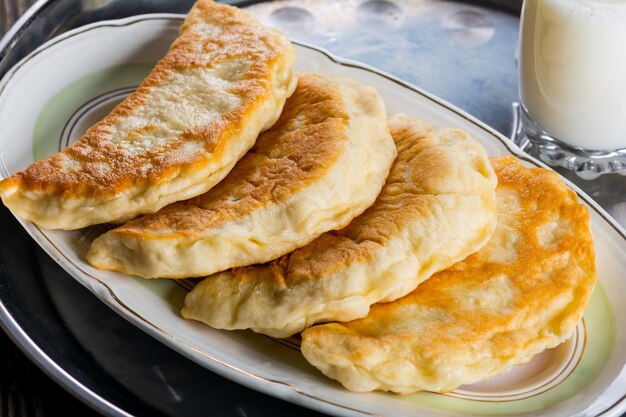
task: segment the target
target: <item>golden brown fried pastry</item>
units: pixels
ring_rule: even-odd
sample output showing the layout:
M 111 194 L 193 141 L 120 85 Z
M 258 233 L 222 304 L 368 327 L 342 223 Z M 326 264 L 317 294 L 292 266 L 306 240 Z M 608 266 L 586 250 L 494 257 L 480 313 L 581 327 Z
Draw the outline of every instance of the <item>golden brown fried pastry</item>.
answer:
M 384 104 L 375 89 L 345 78 L 316 75 L 303 75 L 295 92 L 288 100 L 281 117 L 273 127 L 261 135 L 253 148 L 221 183 L 205 194 L 188 201 L 173 204 L 152 215 L 143 216 L 105 234 L 94 241 L 88 255 L 89 262 L 99 268 L 118 270 L 146 277 L 177 277 L 202 276 L 238 266 L 270 261 L 310 242 L 324 232 L 344 227 L 373 203 L 384 183 L 396 154 L 395 146 L 388 129 Z
M 354 391 L 381 390 L 408 393 L 420 390 L 443 392 L 493 377 L 529 360 L 545 349 L 555 347 L 571 336 L 587 305 L 595 282 L 594 250 L 585 207 L 578 203 L 576 195 L 562 183 L 557 174 L 548 170 L 525 168 L 513 156 L 493 160 L 499 183 L 497 191 L 498 225 L 491 239 L 484 248 L 448 269 L 436 274 L 407 296 L 391 303 L 374 305 L 366 318 L 346 323 L 334 323 L 315 326 L 302 333 L 302 352 L 307 360 L 327 375 Z
M 246 12 L 208 0 L 199 0 L 192 8 L 170 50 L 133 94 L 121 103 L 104 119 L 89 129 L 80 140 L 64 150 L 33 164 L 26 169 L 0 182 L 0 195 L 5 205 L 18 215 L 49 229 L 74 229 L 98 223 L 128 220 L 140 214 L 155 212 L 168 204 L 204 193 L 223 178 L 253 144 L 259 132 L 271 126 L 278 118 L 284 103 L 295 87 L 296 81 L 291 72 L 294 56 L 293 48 L 288 39 L 276 30 L 263 27 Z
M 394 300 L 412 291 L 424 279 L 473 253 L 487 242 L 496 225 L 495 194 L 496 179 L 484 149 L 464 132 L 450 129 L 440 129 L 404 116 L 393 116 L 388 123 L 398 150 L 398 156 L 376 203 L 341 231 L 326 233 L 305 247 L 268 264 L 234 269 L 208 277 L 195 287 L 187 296 L 182 314 L 185 318 L 196 319 L 216 328 L 229 329 L 250 328 L 257 332 L 284 338 L 320 321 L 349 320 L 366 316 L 370 305 L 377 302 Z

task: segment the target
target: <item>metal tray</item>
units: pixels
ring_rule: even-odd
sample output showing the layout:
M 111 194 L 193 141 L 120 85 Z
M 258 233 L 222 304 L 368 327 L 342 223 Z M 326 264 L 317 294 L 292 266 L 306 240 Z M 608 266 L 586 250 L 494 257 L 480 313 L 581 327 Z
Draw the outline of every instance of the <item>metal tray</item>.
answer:
M 187 416 L 312 416 L 318 413 L 256 392 L 219 377 L 179 355 L 125 321 L 103 304 L 66 273 L 31 240 L 7 209 L 0 207 L 0 325 L 31 359 L 56 381 L 94 409 L 106 415 Z M 323 47 L 337 55 L 362 61 L 413 83 L 459 106 L 506 135 L 510 133 L 513 122 L 512 102 L 518 97 L 515 55 L 517 48 L 520 1 L 493 0 L 480 2 L 385 0 L 354 1 L 328 0 L 266 2 L 246 1 L 230 2 L 249 9 L 265 23 L 280 27 L 293 38 Z M 28 10 L 0 42 L 0 77 L 20 59 L 45 41 L 67 30 L 95 21 L 155 12 L 185 13 L 193 1 L 145 0 L 137 3 L 119 0 L 41 0 Z M 604 177 L 589 183 L 583 183 L 569 175 L 624 224 L 626 183 L 622 177 Z

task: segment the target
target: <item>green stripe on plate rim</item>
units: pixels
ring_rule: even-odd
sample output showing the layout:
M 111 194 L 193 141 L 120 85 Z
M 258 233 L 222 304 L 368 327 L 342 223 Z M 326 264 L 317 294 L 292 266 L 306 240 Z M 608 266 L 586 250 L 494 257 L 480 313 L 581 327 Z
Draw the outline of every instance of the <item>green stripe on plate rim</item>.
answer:
M 81 78 L 64 87 L 50 98 L 43 107 L 36 120 L 33 132 L 33 156 L 36 161 L 57 152 L 59 140 L 66 121 L 68 121 L 75 111 L 94 98 L 111 91 L 125 87 L 136 86 L 145 78 L 153 67 L 155 63 L 144 63 L 140 64 L 131 64 L 111 67 L 96 71 Z

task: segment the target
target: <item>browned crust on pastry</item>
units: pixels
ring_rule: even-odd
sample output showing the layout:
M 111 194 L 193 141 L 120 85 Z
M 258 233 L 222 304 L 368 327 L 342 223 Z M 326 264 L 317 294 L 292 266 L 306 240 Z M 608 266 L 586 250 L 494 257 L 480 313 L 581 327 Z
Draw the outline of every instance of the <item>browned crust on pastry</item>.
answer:
M 443 140 L 439 131 L 433 134 L 432 129 L 417 130 L 413 125 L 390 123 L 390 129 L 398 151 L 398 155 L 392 167 L 386 183 L 374 204 L 360 216 L 356 218 L 344 229 L 327 232 L 308 245 L 289 254 L 269 266 L 271 274 L 259 274 L 259 266 L 246 267 L 233 269 L 233 274 L 243 279 L 255 280 L 273 278 L 277 283 L 287 286 L 323 279 L 332 276 L 334 272 L 348 268 L 355 263 L 365 263 L 375 255 L 381 247 L 387 246 L 389 240 L 399 235 L 412 221 L 429 216 L 442 182 L 451 182 L 453 165 L 444 164 L 449 158 L 449 149 L 442 145 Z M 465 132 L 450 129 L 446 133 L 455 141 L 473 141 Z M 461 194 L 465 191 L 461 183 L 457 183 L 455 192 Z M 490 170 L 486 166 L 485 173 Z
M 274 31 L 262 27 L 246 13 L 236 8 L 215 3 L 209 0 L 199 0 L 191 10 L 181 29 L 180 37 L 174 42 L 169 52 L 157 65 L 136 91 L 120 104 L 104 119 L 89 129 L 79 141 L 62 151 L 33 164 L 26 169 L 0 182 L 0 191 L 18 187 L 32 191 L 53 194 L 67 199 L 90 198 L 110 199 L 131 187 L 161 184 L 185 172 L 189 173 L 201 169 L 211 160 L 220 158 L 232 132 L 242 130 L 246 119 L 245 115 L 253 112 L 267 94 L 266 84 L 270 82 L 274 69 L 283 57 Z M 126 116 L 135 108 L 143 103 L 153 87 L 162 83 L 172 73 L 191 68 L 211 67 L 221 62 L 240 56 L 249 58 L 250 65 L 243 76 L 245 81 L 229 91 L 241 98 L 241 105 L 223 115 L 212 123 L 184 132 L 168 142 L 167 146 L 153 149 L 138 156 L 128 154 L 107 139 L 111 132 L 110 128 L 115 121 Z M 193 27 L 207 22 L 214 23 L 224 29 L 215 36 L 201 40 Z M 178 150 L 189 141 L 203 142 L 205 152 L 196 154 L 181 160 Z M 82 167 L 78 170 L 66 171 L 62 167 L 68 159 Z M 149 160 L 151 167 L 140 177 L 138 171 Z M 111 169 L 103 173 L 100 164 L 110 165 Z
M 495 190 L 496 178 L 483 147 L 462 130 L 442 129 L 404 115 L 394 115 L 387 121 L 399 154 L 375 203 L 342 230 L 327 232 L 300 249 L 269 263 L 237 268 L 208 276 L 187 295 L 182 313 L 183 317 L 198 320 L 216 328 L 231 329 L 249 328 L 257 332 L 277 337 L 287 337 L 319 321 L 339 320 L 343 321 L 365 316 L 372 304 L 396 299 L 405 295 L 433 274 L 461 260 L 481 247 L 488 241 L 496 224 Z
M 334 166 L 347 141 L 346 132 L 348 118 L 338 86 L 316 75 L 302 75 L 294 93 L 287 101 L 279 119 L 271 129 L 261 134 L 255 145 L 220 184 L 201 196 L 165 207 L 155 214 L 140 217 L 116 229 L 114 233 L 124 233 L 148 235 L 152 238 L 180 237 L 186 233 L 192 235 L 212 227 L 232 222 L 272 203 L 278 204 L 323 176 Z
M 339 380 L 352 390 L 389 390 L 406 393 L 421 390 L 448 391 L 462 384 L 473 383 L 507 371 L 514 365 L 524 363 L 544 349 L 553 347 L 570 337 L 589 302 L 596 279 L 595 256 L 587 210 L 554 171 L 525 168 L 515 157 L 502 157 L 492 160 L 499 181 L 497 199 L 512 198 L 520 203 L 498 204 L 499 226 L 491 240 L 484 248 L 451 267 L 432 276 L 411 293 L 391 303 L 373 305 L 367 317 L 349 322 L 315 326 L 303 332 L 303 352 L 309 361 L 330 376 Z M 506 248 L 513 249 L 514 258 L 502 257 Z
M 515 217 L 516 229 L 520 234 L 520 240 L 515 247 L 517 258 L 510 262 L 490 262 L 484 258 L 493 249 L 489 244 L 482 250 L 425 281 L 414 292 L 388 305 L 380 304 L 372 306 L 370 317 L 363 320 L 374 320 L 377 314 L 384 314 L 387 309 L 404 304 L 418 304 L 425 307 L 445 311 L 450 315 L 445 322 L 439 322 L 436 330 L 428 332 L 424 335 L 426 349 L 439 349 L 438 344 L 447 343 L 469 343 L 497 329 L 513 328 L 526 320 L 525 314 L 531 315 L 558 301 L 565 293 L 571 302 L 580 303 L 580 308 L 566 310 L 574 324 L 579 320 L 588 302 L 596 280 L 595 267 L 595 252 L 589 226 L 588 208 L 578 203 L 575 193 L 564 184 L 555 172 L 543 169 L 530 169 L 523 167 L 515 157 L 502 157 L 493 160 L 494 169 L 498 177 L 498 192 L 508 189 L 515 190 L 519 195 L 522 206 L 519 213 L 510 213 Z M 491 278 L 505 276 L 513 280 L 519 293 L 511 307 L 511 314 L 493 314 L 477 309 L 473 311 L 461 308 L 455 308 L 456 304 L 449 296 L 448 288 L 477 287 Z M 555 215 L 567 225 L 567 232 L 555 239 L 554 245 L 546 246 L 539 241 L 538 229 L 553 220 Z M 502 351 L 510 348 L 510 336 L 505 332 L 495 339 L 497 350 Z M 347 325 L 359 327 L 359 320 Z M 458 333 L 460 326 L 467 330 Z M 564 321 L 569 321 L 567 317 L 559 317 Z

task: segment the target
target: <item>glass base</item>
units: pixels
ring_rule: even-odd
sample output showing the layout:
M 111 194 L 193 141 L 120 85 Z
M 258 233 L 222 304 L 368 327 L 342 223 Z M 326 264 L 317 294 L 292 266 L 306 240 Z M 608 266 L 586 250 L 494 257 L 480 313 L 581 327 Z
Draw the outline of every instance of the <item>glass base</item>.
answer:
M 545 163 L 552 166 L 560 166 L 575 172 L 581 178 L 591 180 L 596 178 L 603 174 L 614 173 L 626 175 L 626 148 L 612 151 L 594 151 L 568 145 L 550 136 L 545 132 L 533 121 L 520 103 L 513 103 L 514 117 L 514 127 L 511 140 L 529 154 L 535 154 Z

